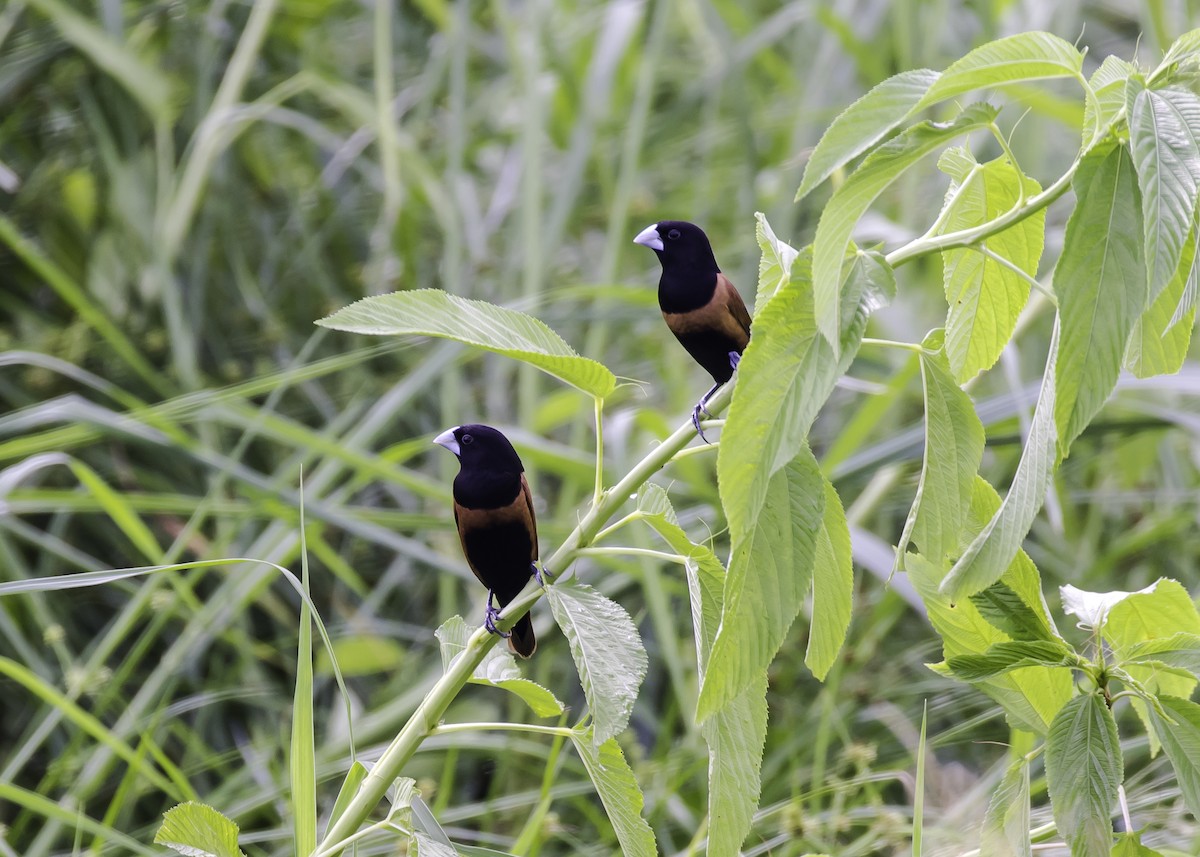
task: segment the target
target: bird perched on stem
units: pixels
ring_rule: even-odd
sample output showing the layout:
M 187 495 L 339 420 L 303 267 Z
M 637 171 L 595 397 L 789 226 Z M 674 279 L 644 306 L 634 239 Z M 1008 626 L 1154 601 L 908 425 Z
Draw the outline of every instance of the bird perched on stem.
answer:
M 492 603 L 494 597 L 501 609 L 518 595 L 532 574 L 544 586 L 542 575 L 537 566 L 538 546 L 532 497 L 521 460 L 510 442 L 500 431 L 486 425 L 468 424 L 449 429 L 437 436 L 433 442 L 451 451 L 459 460 L 460 470 L 453 482 L 454 516 L 464 555 L 473 573 L 489 590 L 484 624 L 490 632 L 506 637 L 513 652 L 524 658 L 530 657 L 537 648 L 530 615 L 526 614 L 516 621 L 509 633 L 500 633 L 494 625 L 500 611 Z
M 659 305 L 668 327 L 687 351 L 713 377 L 714 385 L 699 401 L 692 413 L 692 420 L 700 437 L 707 442 L 700 425 L 700 414 L 710 416 L 705 405 L 722 384 L 730 380 L 750 337 L 751 318 L 738 291 L 720 271 L 707 236 L 700 227 L 685 221 L 661 221 L 646 228 L 635 237 L 634 242 L 654 250 L 662 266 L 658 289 Z

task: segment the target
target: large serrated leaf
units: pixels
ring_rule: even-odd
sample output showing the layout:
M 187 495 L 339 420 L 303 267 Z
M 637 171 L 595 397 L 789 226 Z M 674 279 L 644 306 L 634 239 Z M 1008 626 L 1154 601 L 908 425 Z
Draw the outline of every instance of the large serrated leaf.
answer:
M 1186 358 L 1194 327 L 1195 313 L 1194 298 L 1189 307 L 1186 291 L 1190 282 L 1194 281 L 1197 232 L 1195 223 L 1186 239 L 1175 275 L 1136 322 L 1130 335 L 1123 361 L 1124 366 L 1140 378 L 1179 372 Z
M 476 668 L 470 679 L 471 683 L 501 688 L 519 697 L 540 717 L 553 717 L 562 713 L 564 706 L 548 689 L 523 677 L 512 653 L 504 647 L 493 647 Z M 465 649 L 473 631 L 462 617 L 455 615 L 443 623 L 435 632 L 435 637 L 439 640 L 444 671 L 448 670 L 451 664 Z
M 657 857 L 657 846 L 653 832 L 641 814 L 644 803 L 644 798 L 631 769 L 615 739 L 597 741 L 593 729 L 572 732 L 572 741 L 600 797 L 621 847 L 621 853 L 633 857 Z
M 1123 764 L 1115 721 L 1101 696 L 1093 693 L 1077 696 L 1068 702 L 1054 719 L 1046 739 L 1045 764 L 1047 785 L 1058 830 L 1070 846 L 1073 857 L 1093 857 L 1110 853 L 1113 839 L 1111 814 L 1123 776 Z
M 1058 638 L 1043 616 L 1026 602 L 1017 592 L 1002 582 L 998 582 L 970 596 L 970 600 L 984 619 L 1014 640 L 1021 641 L 1054 640 Z
M 572 581 L 563 581 L 547 588 L 547 597 L 556 620 L 567 638 L 588 703 L 594 726 L 594 738 L 598 747 L 623 730 L 628 722 L 637 693 L 647 671 L 646 653 L 636 628 L 625 609 L 587 585 Z
M 1035 277 L 1044 245 L 1045 213 L 1044 209 L 981 241 L 979 245 L 943 252 L 943 281 L 948 307 L 945 338 L 946 355 L 955 378 L 962 383 L 994 365 L 1011 336 L 1030 291 L 1029 281 L 1018 272 Z M 967 151 L 959 158 L 943 158 L 939 164 L 954 180 L 947 193 L 947 210 L 942 214 L 942 233 L 977 227 L 1011 210 L 1022 198 L 1022 185 L 1025 200 L 1042 190 L 1036 181 L 1020 173 L 1008 160 L 1002 158 L 979 165 Z M 983 248 L 1012 264 L 1016 271 L 982 252 Z
M 1055 420 L 1056 384 L 1056 367 L 1059 357 L 1060 323 L 1056 320 L 1041 388 L 1030 430 L 1014 479 L 1000 507 L 969 545 L 942 582 L 940 589 L 952 599 L 962 599 L 989 586 L 998 580 L 1016 557 L 1037 513 L 1043 504 L 1054 469 L 1058 462 Z
M 451 339 L 526 362 L 597 398 L 607 397 L 616 386 L 615 376 L 600 363 L 579 355 L 545 324 L 526 314 L 480 301 L 461 298 L 436 289 L 420 289 L 364 298 L 318 321 L 318 325 L 333 329 L 372 335 L 424 335 Z
M 845 256 L 850 245 L 854 226 L 880 193 L 923 157 L 953 139 L 989 124 L 994 120 L 997 109 L 987 104 L 976 104 L 967 107 L 956 119 L 948 123 L 922 122 L 907 129 L 871 153 L 859 167 L 833 195 L 824 209 L 816 231 L 813 254 L 814 311 L 819 329 L 828 342 L 837 346 L 839 333 L 839 287 Z
M 1200 634 L 1183 632 L 1179 632 L 1166 637 L 1160 637 L 1133 644 L 1120 654 L 1120 663 L 1127 665 L 1131 663 L 1143 663 L 1160 664 L 1172 668 L 1182 669 L 1194 674 L 1200 674 Z
M 1082 77 L 1083 54 L 1066 40 L 1047 32 L 1034 31 L 1010 36 L 980 46 L 949 66 L 929 89 L 918 106 L 923 107 L 976 90 L 1015 83 L 1066 77 Z
M 1125 94 L 1127 82 L 1138 70 L 1136 66 L 1114 55 L 1107 56 L 1089 79 L 1089 85 L 1093 91 L 1096 99 L 1086 99 L 1082 129 L 1083 144 L 1089 143 L 1098 131 L 1114 119 L 1126 105 Z
M 1193 816 L 1200 817 L 1200 706 L 1186 699 L 1170 695 L 1159 695 L 1159 702 L 1168 716 L 1175 722 L 1171 723 L 1156 713 L 1153 708 L 1147 708 L 1165 752 L 1173 767 L 1186 804 Z
M 1029 763 L 1023 759 L 1019 759 L 1010 766 L 999 786 L 992 795 L 983 824 L 979 853 L 995 857 L 1032 857 L 1030 830 L 1030 790 Z
M 916 106 L 939 76 L 937 72 L 927 69 L 918 69 L 902 72 L 880 83 L 853 103 L 834 119 L 817 144 L 806 166 L 795 200 L 799 201 L 835 171 L 880 141 L 892 130 L 913 114 Z
M 1154 301 L 1175 275 L 1193 222 L 1200 179 L 1200 144 L 1193 129 L 1200 130 L 1200 98 L 1191 92 L 1182 90 L 1157 91 L 1141 89 L 1134 98 L 1129 124 L 1130 145 L 1141 191 L 1149 301 Z
M 238 826 L 213 807 L 198 802 L 184 802 L 167 811 L 154 839 L 154 843 L 164 845 L 186 857 L 245 857 L 237 844 Z
M 823 680 L 835 662 L 844 642 L 851 618 L 853 594 L 853 571 L 850 533 L 841 501 L 832 483 L 823 476 L 824 506 L 821 526 L 816 543 L 813 573 L 813 612 L 805 663 L 816 678 Z
M 897 562 L 901 567 L 909 539 L 913 539 L 923 555 L 939 563 L 956 550 L 961 530 L 969 514 L 974 486 L 984 447 L 984 430 L 970 398 L 954 380 L 943 346 L 941 331 L 936 331 L 925 338 L 920 358 L 925 400 L 925 445 L 922 469 L 915 498 L 897 548 Z
M 1061 457 L 1067 455 L 1070 445 L 1100 409 L 1115 386 L 1131 330 L 1148 302 L 1145 262 L 1142 247 L 1143 225 L 1142 207 L 1132 159 L 1125 146 L 1115 144 L 1083 157 L 1072 183 L 1078 200 L 1066 226 L 1063 249 L 1055 270 L 1054 287 L 1059 299 L 1061 346 L 1055 374 L 1056 400 L 1054 409 Z
M 995 677 L 1028 666 L 1066 667 L 1076 664 L 1080 659 L 1060 641 L 1012 641 L 998 643 L 979 654 L 955 656 L 947 659 L 947 666 L 958 677 L 966 681 L 978 681 Z
M 824 495 L 819 467 L 806 445 L 798 456 L 770 478 L 760 512 L 747 535 L 734 535 L 724 594 L 722 620 L 700 691 L 697 718 L 702 722 L 736 697 L 767 668 L 799 612 L 810 585 L 817 535 L 822 521 Z

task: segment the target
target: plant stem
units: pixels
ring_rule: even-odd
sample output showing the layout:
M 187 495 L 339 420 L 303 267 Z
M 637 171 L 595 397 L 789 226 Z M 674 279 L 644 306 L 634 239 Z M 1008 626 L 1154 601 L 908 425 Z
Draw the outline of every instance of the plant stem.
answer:
M 594 400 L 595 422 L 596 451 L 594 491 L 592 501 L 593 507 L 597 506 L 600 502 L 603 491 L 603 400 L 597 396 Z
M 468 723 L 446 724 L 438 726 L 431 731 L 430 735 L 440 735 L 489 730 L 500 731 L 529 732 L 570 738 L 572 731 L 566 727 L 557 727 L 535 724 L 500 722 L 466 722 Z
M 627 547 L 590 547 L 581 549 L 576 552 L 576 556 L 641 556 L 681 564 L 687 561 L 682 555 L 645 548 Z
M 370 771 L 341 816 L 328 829 L 318 847 L 318 853 L 331 856 L 336 852 L 331 847 L 352 835 L 376 807 L 392 783 L 426 738 L 439 728 L 439 720 L 499 638 L 480 626 L 469 638 L 465 649 L 428 693 Z M 582 549 L 592 541 L 606 523 L 636 490 L 693 440 L 695 431 L 689 418 L 657 447 L 639 461 L 618 484 L 601 496 L 545 564 L 552 571 L 566 569 Z M 517 598 L 507 605 L 496 624 L 498 629 L 507 630 L 545 593 L 535 582 L 531 581 Z M 725 384 L 710 401 L 708 407 L 714 414 L 723 411 L 732 397 L 734 384 Z

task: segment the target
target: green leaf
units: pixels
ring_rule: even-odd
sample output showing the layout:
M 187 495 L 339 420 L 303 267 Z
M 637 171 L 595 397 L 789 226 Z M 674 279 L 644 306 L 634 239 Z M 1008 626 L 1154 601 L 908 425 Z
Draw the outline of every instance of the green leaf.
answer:
M 1200 179 L 1200 143 L 1192 129 L 1200 129 L 1200 97 L 1186 90 L 1169 90 L 1157 91 L 1141 89 L 1133 100 L 1132 114 L 1129 121 L 1130 144 L 1141 193 L 1145 239 L 1145 258 L 1150 302 L 1154 301 L 1176 274 L 1187 238 L 1193 222 Z
M 1030 790 L 1029 763 L 1023 759 L 1018 759 L 1009 768 L 1000 784 L 992 795 L 983 824 L 979 853 L 995 857 L 1032 857 L 1032 848 L 1030 834 Z
M 817 228 L 813 252 L 814 310 L 819 329 L 829 343 L 837 343 L 839 330 L 839 285 L 854 226 L 878 196 L 921 158 L 955 138 L 987 125 L 994 120 L 997 109 L 985 103 L 968 106 L 954 121 L 947 123 L 922 122 L 907 129 L 871 153 L 841 187 L 837 189 L 824 209 Z
M 813 570 L 813 592 L 812 625 L 804 661 L 816 678 L 823 681 L 836 660 L 844 642 L 851 618 L 853 595 L 853 570 L 850 532 L 843 507 L 836 490 L 830 481 L 822 475 L 824 491 L 824 506 L 821 527 L 817 537 Z
M 943 253 L 943 279 L 948 308 L 945 337 L 947 358 L 955 379 L 963 383 L 993 365 L 1013 334 L 1018 316 L 1027 302 L 1031 284 L 1017 271 L 1036 277 L 1044 244 L 1045 214 L 1044 209 L 981 241 L 979 247 L 956 248 Z M 1042 187 L 1003 158 L 979 165 L 967 150 L 947 150 L 959 156 L 950 158 L 943 156 L 938 165 L 952 177 L 940 232 L 945 233 L 976 227 L 1010 211 L 1021 199 L 1022 185 L 1026 199 L 1040 192 Z M 1015 270 L 984 254 L 983 248 L 1010 262 Z
M 418 857 L 459 857 L 456 849 L 420 831 L 415 831 L 409 845 L 416 848 L 410 847 L 409 854 Z
M 947 659 L 947 664 L 954 675 L 966 681 L 975 681 L 991 678 L 1019 668 L 1038 665 L 1052 667 L 1068 667 L 1077 663 L 1080 659 L 1060 641 L 1014 641 L 997 643 L 981 654 L 956 656 Z
M 1120 662 L 1124 664 L 1135 663 L 1153 663 L 1184 670 L 1196 674 L 1200 674 L 1200 635 L 1195 633 L 1179 632 L 1166 637 L 1160 637 L 1133 644 L 1120 654 Z
M 1055 376 L 1057 391 L 1054 419 L 1058 429 L 1060 455 L 1065 457 L 1071 444 L 1099 410 L 1115 386 L 1131 330 L 1148 302 L 1145 261 L 1142 250 L 1143 223 L 1141 201 L 1131 158 L 1125 146 L 1115 145 L 1085 155 L 1072 182 L 1078 201 L 1067 223 L 1063 249 L 1054 273 L 1054 287 L 1058 296 L 1061 322 L 1061 348 Z
M 1134 832 L 1118 834 L 1118 839 L 1111 852 L 1111 857 L 1165 857 L 1162 853 L 1149 848 L 1141 844 L 1139 833 Z
M 1036 31 L 1018 34 L 981 45 L 948 67 L 929 89 L 919 104 L 921 108 L 979 89 L 1015 83 L 1066 77 L 1082 78 L 1083 54 L 1064 39 L 1049 33 Z
M 1014 640 L 1023 641 L 1054 640 L 1059 639 L 1043 617 L 1031 607 L 1012 589 L 1000 581 L 970 596 L 970 600 L 984 619 Z
M 595 741 L 598 747 L 623 730 L 628 722 L 639 688 L 647 672 L 647 656 L 636 628 L 625 609 L 587 585 L 568 580 L 546 588 L 547 596 L 556 620 L 567 638 L 592 716 Z
M 1123 776 L 1123 766 L 1116 725 L 1111 713 L 1101 696 L 1093 693 L 1075 697 L 1067 703 L 1055 718 L 1046 739 L 1045 752 L 1046 779 L 1054 817 L 1059 832 L 1070 846 L 1073 857 L 1092 857 L 1110 852 L 1113 838 L 1111 814 Z
M 799 453 L 814 419 L 857 350 L 866 326 L 868 307 L 879 299 L 870 285 L 856 284 L 849 288 L 863 296 L 855 309 L 844 317 L 840 360 L 817 331 L 812 303 L 810 254 L 802 252 L 793 266 L 791 279 L 765 306 L 759 307 L 752 337 L 739 365 L 739 377 L 723 431 L 717 466 L 719 490 L 734 545 L 744 542 L 755 528 L 771 477 Z M 866 278 L 870 269 L 867 265 L 851 269 L 851 276 Z
M 1200 706 L 1186 699 L 1170 695 L 1161 695 L 1158 700 L 1165 712 L 1175 723 L 1170 722 L 1150 709 L 1150 714 L 1167 756 L 1173 767 L 1186 804 L 1193 816 L 1200 817 Z
M 194 802 L 185 802 L 174 807 L 165 813 L 163 822 L 154 838 L 154 843 L 166 846 L 186 857 L 245 857 L 237 844 L 238 826 L 211 806 Z
M 1042 505 L 1058 460 L 1055 429 L 1056 367 L 1059 357 L 1060 324 L 1056 319 L 1040 393 L 1026 443 L 1011 486 L 999 509 L 968 546 L 941 584 L 941 590 L 953 599 L 964 598 L 989 586 L 998 580 L 1017 555 L 1037 513 Z
M 1200 58 L 1200 29 L 1195 29 L 1181 35 L 1169 48 L 1162 61 L 1149 78 L 1149 83 L 1158 83 L 1167 78 L 1179 67 L 1190 65 L 1195 65 Z
M 641 815 L 644 803 L 643 795 L 619 745 L 613 737 L 599 742 L 592 728 L 582 731 L 577 730 L 572 733 L 572 741 L 600 797 L 621 847 L 621 853 L 633 857 L 657 857 L 657 846 L 653 832 Z M 549 588 L 553 590 L 565 584 L 561 583 Z
M 553 331 L 537 319 L 523 313 L 479 301 L 461 298 L 436 289 L 418 289 L 364 298 L 316 322 L 319 326 L 356 333 L 376 335 L 420 335 L 447 338 L 526 362 L 597 398 L 605 398 L 615 389 L 616 381 L 612 373 L 598 362 L 580 356 Z
M 500 688 L 520 697 L 538 717 L 553 717 L 562 714 L 564 707 L 551 691 L 534 682 L 523 677 L 512 653 L 506 648 L 497 646 L 492 648 L 476 668 L 469 682 L 476 684 Z M 455 615 L 444 622 L 435 632 L 435 637 L 439 640 L 444 671 L 448 670 L 453 661 L 463 652 L 473 631 L 461 616 Z
M 969 513 L 975 478 L 981 461 L 984 445 L 984 429 L 969 396 L 955 382 L 944 350 L 942 331 L 938 330 L 926 336 L 920 356 L 925 402 L 925 443 L 923 464 L 915 498 L 897 548 L 897 563 L 901 569 L 910 537 L 916 542 L 922 554 L 938 563 L 957 549 L 960 532 Z
M 754 308 L 759 311 L 775 293 L 791 281 L 793 266 L 800 252 L 777 238 L 764 214 L 756 211 L 756 237 L 762 253 L 760 259 L 758 284 Z
M 701 723 L 745 690 L 768 667 L 800 609 L 809 588 L 818 534 L 822 520 L 824 501 L 822 476 L 811 452 L 806 445 L 795 459 L 771 477 L 758 517 L 747 535 L 734 534 L 728 573 L 725 586 L 722 617 L 707 670 L 702 681 L 696 716 Z
M 902 72 L 882 82 L 861 97 L 835 118 L 816 145 L 807 164 L 794 201 L 799 201 L 835 171 L 882 140 L 888 133 L 912 115 L 928 89 L 940 77 L 937 72 L 927 69 L 918 69 Z
M 289 753 L 289 770 L 293 835 L 297 854 L 310 854 L 316 850 L 317 811 L 312 638 L 312 613 L 307 598 L 301 603 L 299 619 L 296 681 L 294 690 Z M 302 588 L 306 596 L 311 596 L 307 546 L 304 535 L 305 521 L 302 494 L 300 514 L 302 573 Z
M 1188 235 L 1175 275 L 1154 301 L 1136 322 L 1130 335 L 1123 361 L 1124 366 L 1140 378 L 1163 374 L 1174 374 L 1180 370 L 1187 355 L 1193 331 L 1195 315 L 1194 298 L 1188 307 L 1185 292 L 1189 282 L 1194 281 L 1197 228 L 1193 223 L 1193 232 Z M 1180 308 L 1185 311 L 1178 319 Z
M 767 728 L 766 671 L 748 684 L 747 690 L 707 720 L 701 730 L 709 749 L 709 828 L 708 853 L 712 855 L 736 855 L 750 830 L 761 787 L 761 763 Z M 661 487 L 647 484 L 639 494 L 639 508 L 648 513 L 647 521 L 675 552 L 688 558 L 685 566 L 695 634 L 700 678 L 704 676 L 721 617 L 726 570 L 708 546 L 693 543 L 678 525 L 674 511 Z
M 1088 80 L 1096 99 L 1086 99 L 1082 127 L 1083 141 L 1085 145 L 1091 142 L 1098 131 L 1116 118 L 1126 104 L 1125 94 L 1128 81 L 1138 71 L 1136 66 L 1114 55 L 1108 55 Z
M 326 833 L 344 813 L 368 774 L 367 768 L 360 761 L 353 761 L 340 787 L 325 828 Z
M 344 676 L 361 676 L 396 671 L 404 662 L 407 650 L 391 637 L 367 634 L 336 638 L 333 642 L 333 652 Z M 327 650 L 321 649 L 317 656 L 317 671 L 326 674 L 332 671 L 332 659 Z

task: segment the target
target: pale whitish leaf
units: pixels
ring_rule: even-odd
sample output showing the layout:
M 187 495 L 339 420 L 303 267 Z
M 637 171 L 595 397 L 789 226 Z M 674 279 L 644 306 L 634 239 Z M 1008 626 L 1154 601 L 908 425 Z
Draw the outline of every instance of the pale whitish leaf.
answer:
M 835 662 L 844 642 L 852 611 L 853 587 L 852 555 L 849 529 L 841 502 L 836 490 L 829 480 L 822 476 L 825 500 L 821 526 L 816 543 L 813 573 L 813 598 L 812 623 L 804 661 L 816 678 L 823 680 Z
M 1057 319 L 1051 339 L 1044 376 L 1028 438 L 1009 491 L 998 510 L 965 550 L 941 584 L 941 590 L 953 599 L 963 599 L 997 581 L 1012 562 L 1044 501 L 1054 469 L 1058 462 L 1055 420 L 1055 382 L 1059 348 L 1060 323 Z
M 765 498 L 769 479 L 797 455 L 819 410 L 858 349 L 867 319 L 866 300 L 874 291 L 867 286 L 853 286 L 863 297 L 856 310 L 846 315 L 841 346 L 842 358 L 839 362 L 830 346 L 817 331 L 812 301 L 810 255 L 804 251 L 793 265 L 791 281 L 757 312 L 753 335 L 739 365 L 739 377 L 723 431 L 717 466 L 719 491 L 735 547 L 751 535 Z M 868 269 L 864 266 L 856 270 L 864 276 Z
M 926 337 L 920 357 L 925 403 L 925 443 L 922 469 L 915 498 L 897 548 L 897 565 L 902 568 L 908 542 L 912 537 L 923 555 L 939 563 L 957 548 L 960 533 L 969 513 L 975 478 L 981 461 L 984 445 L 984 429 L 969 397 L 955 382 L 943 347 L 943 332 L 937 329 Z
M 1017 271 L 1035 277 L 1044 246 L 1045 214 L 1044 209 L 981 241 L 979 247 L 959 248 L 943 252 L 943 285 L 948 307 L 945 337 L 945 352 L 953 375 L 960 383 L 993 366 L 1012 335 L 1018 317 L 1028 298 L 1031 283 Z M 939 167 L 954 179 L 947 193 L 947 209 L 943 214 L 942 234 L 979 226 L 1010 211 L 1020 200 L 1023 185 L 1026 200 L 1042 190 L 1036 181 L 1022 174 L 1004 158 L 979 165 L 966 150 L 955 149 L 956 157 L 939 159 Z M 980 246 L 1013 264 L 1015 270 L 982 253 Z
M 1127 61 L 1113 55 L 1107 56 L 1089 79 L 1089 84 L 1095 95 L 1095 100 L 1089 99 L 1085 101 L 1084 118 L 1082 128 L 1083 142 L 1087 143 L 1093 140 L 1098 130 L 1103 128 L 1116 117 L 1125 106 L 1125 92 L 1128 79 L 1137 72 L 1137 67 Z
M 1193 331 L 1195 311 L 1194 306 L 1187 308 L 1177 324 L 1176 315 L 1185 303 L 1185 291 L 1195 269 L 1196 227 L 1194 223 L 1185 243 L 1175 274 L 1151 305 L 1136 322 L 1129 338 L 1124 359 L 1124 366 L 1140 378 L 1179 372 L 1186 358 Z
M 700 692 L 696 717 L 702 722 L 736 697 L 767 668 L 800 610 L 810 584 L 817 535 L 822 519 L 824 500 L 820 470 L 808 447 L 803 446 L 800 455 L 770 478 L 760 512 L 750 532 L 745 536 L 734 535 L 724 594 L 722 618 Z
M 665 489 L 654 483 L 647 482 L 639 489 L 636 499 L 638 511 L 648 516 L 655 517 L 661 517 L 669 523 L 674 525 L 678 525 L 678 519 Z
M 1161 581 L 1157 581 L 1144 589 L 1133 592 L 1123 591 L 1112 591 L 1100 593 L 1083 590 L 1069 584 L 1060 586 L 1060 592 L 1063 609 L 1066 614 L 1076 616 L 1080 621 L 1081 626 L 1090 629 L 1101 627 L 1106 623 L 1109 614 L 1113 607 L 1130 596 L 1154 593 Z
M 1070 43 L 1050 33 L 1037 31 L 1018 34 L 981 45 L 948 67 L 929 89 L 919 104 L 923 107 L 979 89 L 1021 82 L 1066 77 L 1081 77 L 1083 54 Z
M 512 653 L 507 648 L 493 647 L 475 669 L 470 679 L 471 683 L 501 688 L 519 697 L 540 717 L 551 717 L 561 714 L 564 707 L 552 692 L 538 684 L 523 677 Z M 448 670 L 452 662 L 463 652 L 474 629 L 468 626 L 462 617 L 455 615 L 444 622 L 434 633 L 439 642 L 444 670 Z
M 1065 456 L 1071 443 L 1097 413 L 1115 386 L 1130 332 L 1148 302 L 1145 264 L 1142 248 L 1143 225 L 1140 195 L 1129 151 L 1123 145 L 1110 145 L 1083 158 L 1072 183 L 1078 200 L 1066 226 L 1063 249 L 1054 273 L 1054 288 L 1059 299 L 1061 346 L 1056 371 L 1055 422 L 1058 430 L 1060 455 Z
M 1094 693 L 1076 696 L 1066 704 L 1055 718 L 1046 739 L 1045 752 L 1046 779 L 1054 816 L 1059 832 L 1066 840 L 1074 857 L 1093 857 L 1109 853 L 1113 838 L 1111 814 L 1123 776 L 1123 766 L 1116 725 L 1102 697 Z
M 621 853 L 629 857 L 657 857 L 657 846 L 653 833 L 641 814 L 644 802 L 642 793 L 620 747 L 614 738 L 600 742 L 590 728 L 584 731 L 572 732 L 572 741 L 600 797 L 621 847 Z M 553 589 L 563 585 L 558 583 Z
M 764 214 L 756 211 L 756 236 L 762 254 L 760 258 L 758 283 L 755 304 L 756 310 L 761 309 L 772 296 L 782 287 L 789 283 L 792 275 L 792 267 L 799 254 L 793 247 L 777 238 Z
M 954 656 L 947 659 L 947 666 L 958 677 L 966 681 L 976 681 L 987 679 L 1029 666 L 1065 667 L 1079 663 L 1079 658 L 1064 644 L 1057 641 L 1012 641 L 997 643 L 980 654 Z
M 154 839 L 154 843 L 166 846 L 186 857 L 245 857 L 237 844 L 238 828 L 236 824 L 213 807 L 197 802 L 184 802 L 167 811 Z
M 1030 783 L 1028 762 L 1020 758 L 1011 765 L 997 789 L 993 792 L 983 824 L 979 853 L 995 857 L 1032 857 L 1030 830 Z
M 954 121 L 947 123 L 922 122 L 907 129 L 871 153 L 859 167 L 833 195 L 824 209 L 817 228 L 813 248 L 814 311 L 821 334 L 831 343 L 837 343 L 839 330 L 839 287 L 845 257 L 850 244 L 854 226 L 882 191 L 895 181 L 923 157 L 955 138 L 987 125 L 995 118 L 997 108 L 984 104 L 968 106 Z
M 1200 818 L 1200 706 L 1186 699 L 1169 695 L 1161 695 L 1159 701 L 1166 714 L 1175 722 L 1171 723 L 1150 709 L 1150 714 L 1167 756 L 1174 768 L 1180 789 L 1188 808 L 1193 815 Z
M 1154 301 L 1176 273 L 1193 220 L 1200 181 L 1200 143 L 1192 129 L 1200 129 L 1200 97 L 1188 91 L 1176 90 L 1157 91 L 1141 89 L 1134 99 L 1129 125 L 1130 145 L 1141 191 L 1149 301 Z
M 397 777 L 387 791 L 386 796 L 394 810 L 410 810 L 414 798 L 417 794 L 416 783 L 412 777 Z
M 838 169 L 879 142 L 892 130 L 913 114 L 915 108 L 939 74 L 926 68 L 902 72 L 880 83 L 852 104 L 834 119 L 812 152 L 795 198 L 797 202 Z
M 1166 637 L 1160 637 L 1133 644 L 1120 654 L 1120 661 L 1125 664 L 1144 662 L 1160 663 L 1168 667 L 1182 669 L 1195 674 L 1200 674 L 1200 634 L 1184 632 L 1178 632 Z
M 736 855 L 751 826 L 761 787 L 761 762 L 767 727 L 766 676 L 764 672 L 749 684 L 746 690 L 706 721 L 701 730 L 709 749 L 709 791 L 708 808 L 710 821 L 708 853 L 714 857 Z M 691 542 L 676 522 L 674 511 L 666 501 L 664 493 L 662 498 L 646 501 L 660 511 L 647 519 L 649 523 L 676 553 L 687 557 L 686 570 L 700 676 L 704 676 L 721 617 L 725 569 L 709 547 Z
M 416 831 L 410 841 L 409 854 L 418 857 L 458 857 L 458 853 L 455 848 L 440 841 L 423 832 Z
M 547 596 L 556 620 L 568 641 L 589 706 L 594 726 L 594 739 L 598 746 L 623 730 L 628 722 L 638 690 L 647 672 L 647 656 L 636 628 L 625 609 L 587 585 L 572 581 L 563 581 L 547 588 Z
M 580 356 L 552 330 L 540 321 L 523 313 L 479 301 L 461 298 L 436 289 L 420 289 L 364 298 L 318 321 L 318 325 L 333 329 L 371 335 L 424 335 L 451 339 L 529 363 L 594 397 L 605 398 L 615 387 L 615 376 L 599 362 Z

